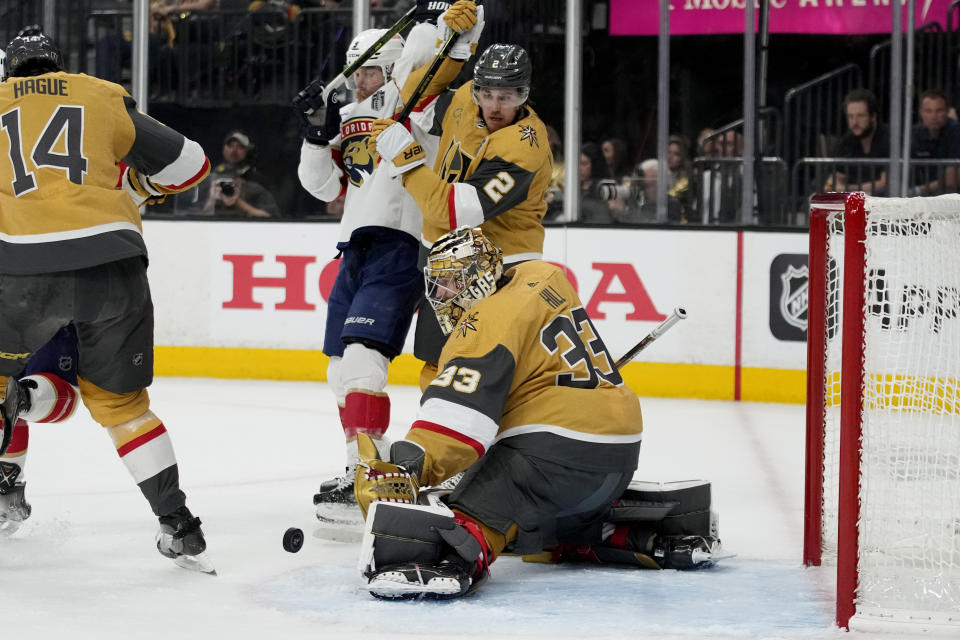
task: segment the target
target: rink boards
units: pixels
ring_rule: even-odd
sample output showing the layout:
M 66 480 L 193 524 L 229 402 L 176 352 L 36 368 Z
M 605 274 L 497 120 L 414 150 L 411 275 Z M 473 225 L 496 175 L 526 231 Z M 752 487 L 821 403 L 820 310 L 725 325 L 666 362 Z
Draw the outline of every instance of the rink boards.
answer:
M 804 401 L 806 347 L 807 235 L 803 233 L 679 229 L 547 228 L 544 259 L 564 267 L 610 351 L 618 358 L 680 305 L 689 315 L 623 370 L 625 381 L 641 395 L 788 402 Z M 327 298 L 338 268 L 336 258 L 337 225 L 320 223 L 149 221 L 143 224 L 151 261 L 149 272 L 156 313 L 157 375 L 325 380 L 326 358 L 321 352 Z M 420 363 L 412 357 L 412 330 L 405 352 L 391 364 L 390 382 L 416 384 Z

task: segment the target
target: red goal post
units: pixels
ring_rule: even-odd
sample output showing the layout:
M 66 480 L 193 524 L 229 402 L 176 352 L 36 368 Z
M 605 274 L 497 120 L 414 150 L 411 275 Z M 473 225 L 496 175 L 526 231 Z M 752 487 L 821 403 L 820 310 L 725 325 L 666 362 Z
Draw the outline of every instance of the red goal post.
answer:
M 804 562 L 809 565 L 837 563 L 837 625 L 862 629 L 906 629 L 960 636 L 960 195 L 909 199 L 877 198 L 856 194 L 822 194 L 811 199 L 808 306 L 807 425 Z

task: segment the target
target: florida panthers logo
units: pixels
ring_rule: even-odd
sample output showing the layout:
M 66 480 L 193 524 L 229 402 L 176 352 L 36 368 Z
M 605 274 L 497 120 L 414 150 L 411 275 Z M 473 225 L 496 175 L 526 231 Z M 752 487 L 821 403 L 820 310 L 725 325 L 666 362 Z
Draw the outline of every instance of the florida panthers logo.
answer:
M 464 179 L 474 157 L 464 152 L 459 141 L 456 141 L 448 148 L 443 157 L 440 169 L 440 176 L 449 183 L 461 182 Z
M 341 127 L 341 145 L 342 161 L 350 183 L 358 187 L 363 184 L 364 178 L 372 174 L 375 166 L 374 159 L 369 150 L 368 143 L 372 120 L 366 119 L 349 121 Z

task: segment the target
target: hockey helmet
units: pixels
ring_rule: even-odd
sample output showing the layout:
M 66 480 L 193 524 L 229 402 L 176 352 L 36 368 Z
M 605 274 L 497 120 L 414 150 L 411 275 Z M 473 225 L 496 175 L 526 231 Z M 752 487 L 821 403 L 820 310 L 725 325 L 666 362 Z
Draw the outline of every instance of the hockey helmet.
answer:
M 42 33 L 31 35 L 16 36 L 7 46 L 4 68 L 4 79 L 11 77 L 26 77 L 54 71 L 63 71 L 63 62 L 61 52 L 52 39 Z
M 404 39 L 398 33 L 385 43 L 365 62 L 364 66 L 377 66 L 381 68 L 385 82 L 390 80 L 394 65 L 401 55 L 404 47 Z M 346 55 L 346 61 L 348 66 L 352 64 L 378 40 L 387 31 L 383 29 L 368 29 L 358 34 L 351 42 Z M 353 80 L 352 76 L 347 82 L 348 88 L 354 91 Z
M 532 64 L 526 51 L 518 45 L 508 44 L 492 44 L 481 54 L 474 68 L 473 83 L 473 92 L 474 100 L 478 102 L 478 92 L 483 89 L 515 89 L 517 94 L 517 106 L 525 103 L 528 97 L 532 76 Z
M 503 272 L 502 252 L 485 236 L 480 228 L 461 227 L 442 236 L 433 244 L 424 269 L 427 299 L 433 308 L 444 336 L 452 333 L 464 312 L 472 308 L 481 300 L 496 291 L 497 283 Z

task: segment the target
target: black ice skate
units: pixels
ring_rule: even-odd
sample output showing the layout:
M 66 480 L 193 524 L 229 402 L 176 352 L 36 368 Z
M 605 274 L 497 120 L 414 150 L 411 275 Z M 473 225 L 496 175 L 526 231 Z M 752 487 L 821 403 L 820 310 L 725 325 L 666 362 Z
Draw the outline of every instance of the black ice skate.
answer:
M 347 542 L 360 541 L 364 523 L 362 514 L 354 495 L 354 485 L 355 465 L 350 465 L 345 468 L 344 475 L 327 480 L 321 483 L 319 491 L 313 496 L 313 502 L 316 507 L 316 516 L 320 524 L 315 532 L 316 537 Z
M 380 599 L 419 599 L 442 600 L 457 598 L 467 594 L 471 586 L 471 578 L 465 569 L 455 563 L 443 562 L 434 565 L 411 563 L 394 565 L 375 572 L 369 579 L 367 587 L 371 594 Z
M 24 521 L 30 517 L 32 509 L 25 499 L 25 483 L 15 481 L 20 472 L 20 465 L 0 461 L 0 537 L 5 537 L 11 535 L 19 529 Z
M 188 508 L 184 505 L 172 513 L 159 518 L 160 529 L 156 537 L 157 550 L 166 557 L 172 558 L 177 565 L 183 568 L 209 574 L 216 575 L 216 571 L 205 553 L 206 545 L 199 518 L 193 517 Z
M 4 398 L 0 405 L 0 455 L 4 454 L 10 444 L 15 424 L 18 416 L 30 410 L 31 402 L 28 389 L 30 385 L 21 382 L 11 377 L 8 382 Z M 36 383 L 32 381 L 27 381 L 35 387 Z

